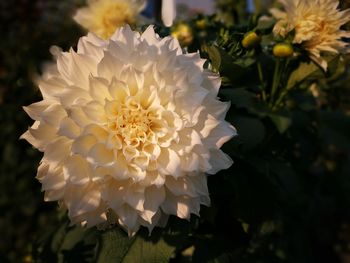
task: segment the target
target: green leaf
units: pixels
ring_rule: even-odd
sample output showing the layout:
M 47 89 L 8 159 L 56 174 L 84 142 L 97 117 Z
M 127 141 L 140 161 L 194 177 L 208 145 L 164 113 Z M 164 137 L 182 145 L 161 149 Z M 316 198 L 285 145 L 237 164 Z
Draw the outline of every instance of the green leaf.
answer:
M 319 66 L 318 66 L 313 62 L 311 61 L 307 63 L 301 63 L 299 67 L 295 70 L 293 71 L 289 77 L 287 84 L 287 89 L 290 89 L 301 83 L 306 79 L 310 80 L 319 78 L 320 77 L 324 77 L 324 73 L 322 71 Z M 328 74 L 332 71 L 337 71 L 338 65 L 337 61 L 339 60 L 339 55 L 329 55 L 324 57 L 328 64 Z
M 100 247 L 99 246 L 98 258 L 97 263 L 109 263 L 122 262 L 126 255 L 136 238 L 137 237 L 129 238 L 127 234 L 119 228 L 114 228 L 101 234 Z
M 222 97 L 226 100 L 230 100 L 232 104 L 233 105 L 238 108 L 249 108 L 253 106 L 254 100 L 253 94 L 245 89 L 246 88 L 237 88 L 235 89 L 229 88 L 227 89 L 222 89 L 220 92 L 220 97 L 222 94 Z
M 243 86 L 255 85 L 259 83 L 258 74 L 256 74 L 256 70 L 253 66 L 257 60 L 248 55 L 243 57 L 236 58 L 228 54 L 224 49 L 217 46 L 209 46 L 207 45 L 202 47 L 203 51 L 207 53 L 211 62 L 214 71 L 219 72 L 222 78 L 225 77 L 226 83 L 228 79 L 234 87 Z
M 214 71 L 219 72 L 221 65 L 222 61 L 221 60 L 221 55 L 218 47 L 214 46 L 210 46 L 206 45 L 203 48 L 203 50 L 207 53 L 208 53 L 210 61 L 211 61 L 212 66 L 214 70 Z
M 148 239 L 144 239 L 138 236 L 135 241 L 132 245 L 122 262 L 125 263 L 133 263 L 137 262 L 144 263 L 152 262 L 163 263 L 167 263 L 175 251 L 175 247 L 171 246 L 162 239 L 162 238 L 156 242 L 152 242 L 148 237 Z
M 292 72 L 288 80 L 287 85 L 287 89 L 290 89 L 294 87 L 298 84 L 300 83 L 307 78 L 307 77 L 320 70 L 319 67 L 312 62 L 308 62 L 310 63 L 301 63 L 301 64 L 296 70 Z
M 292 122 L 291 118 L 288 117 L 283 115 L 272 113 L 270 113 L 267 115 L 275 125 L 277 129 L 281 134 L 283 133 L 291 126 Z
M 262 122 L 258 119 L 250 117 L 242 116 L 236 116 L 238 117 L 234 117 L 232 122 L 237 129 L 238 135 L 233 141 L 237 141 L 241 143 L 241 148 L 244 152 L 249 151 L 253 149 L 259 145 L 263 140 L 265 136 L 265 127 Z
M 169 261 L 175 250 L 175 246 L 171 245 L 163 239 L 163 235 L 157 235 L 154 230 L 151 237 L 147 235 L 140 230 L 136 237 L 129 238 L 126 233 L 119 228 L 116 228 L 109 230 L 102 234 L 98 258 L 98 263 L 113 263 L 117 262 L 128 263 L 132 263 L 136 262 L 141 263 L 155 262 L 164 263 Z

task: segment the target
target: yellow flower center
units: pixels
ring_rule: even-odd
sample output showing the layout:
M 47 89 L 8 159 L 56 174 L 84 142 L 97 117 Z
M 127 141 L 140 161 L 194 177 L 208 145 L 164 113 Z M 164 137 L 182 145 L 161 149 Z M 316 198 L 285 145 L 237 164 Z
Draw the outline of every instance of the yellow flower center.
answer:
M 109 130 L 114 134 L 121 143 L 132 146 L 138 148 L 142 148 L 143 144 L 147 142 L 152 142 L 154 139 L 155 133 L 159 133 L 162 128 L 158 120 L 158 114 L 154 111 L 156 110 L 146 109 L 137 101 L 133 97 L 128 97 L 123 104 L 118 101 L 113 101 L 108 103 L 107 106 L 108 110 L 107 115 L 109 120 L 108 125 Z

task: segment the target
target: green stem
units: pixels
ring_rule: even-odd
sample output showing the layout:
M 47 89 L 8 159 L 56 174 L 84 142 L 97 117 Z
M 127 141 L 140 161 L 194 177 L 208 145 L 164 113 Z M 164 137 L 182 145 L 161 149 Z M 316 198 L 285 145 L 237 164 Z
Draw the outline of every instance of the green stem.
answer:
M 272 110 L 273 110 L 277 109 L 285 97 L 287 95 L 288 91 L 286 88 L 280 95 L 276 101 L 276 102 L 273 107 Z
M 258 60 L 257 65 L 258 72 L 260 83 L 261 81 L 262 89 L 262 97 L 263 101 L 266 101 L 266 97 L 265 86 L 263 74 L 261 63 Z
M 277 109 L 282 102 L 285 97 L 288 93 L 291 88 L 289 88 L 285 87 L 281 92 L 278 97 L 274 104 L 273 105 L 272 110 L 273 110 Z M 289 63 L 289 61 L 290 63 L 289 58 L 286 63 L 284 68 L 288 68 Z M 282 72 L 282 74 L 284 70 L 283 68 Z
M 280 83 L 281 75 L 281 59 L 277 59 L 275 65 L 273 80 L 273 82 L 270 97 L 270 106 L 273 105 L 275 95 L 277 91 L 278 87 Z

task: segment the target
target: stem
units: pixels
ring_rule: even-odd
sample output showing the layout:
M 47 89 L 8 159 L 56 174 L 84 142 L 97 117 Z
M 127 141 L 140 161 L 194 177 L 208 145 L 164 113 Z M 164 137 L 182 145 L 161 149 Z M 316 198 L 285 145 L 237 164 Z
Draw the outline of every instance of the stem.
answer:
M 272 88 L 271 92 L 270 101 L 270 107 L 273 104 L 274 98 L 278 88 L 280 82 L 281 76 L 281 59 L 278 58 L 276 61 L 275 66 L 273 80 Z
M 277 109 L 279 105 L 280 105 L 282 101 L 285 97 L 287 95 L 288 91 L 286 88 L 280 95 L 276 101 L 276 102 L 273 107 L 272 110 L 273 110 Z
M 288 93 L 291 88 L 286 88 L 288 87 L 284 88 L 277 99 L 273 105 L 272 110 L 273 110 L 277 109 L 282 102 L 285 97 Z M 288 67 L 290 60 L 288 59 L 286 63 L 284 68 Z M 282 73 L 284 70 L 283 68 Z
M 258 61 L 257 64 L 258 73 L 260 82 L 261 82 L 262 88 L 262 97 L 263 101 L 266 101 L 266 97 L 265 86 L 263 74 L 262 67 L 260 61 Z

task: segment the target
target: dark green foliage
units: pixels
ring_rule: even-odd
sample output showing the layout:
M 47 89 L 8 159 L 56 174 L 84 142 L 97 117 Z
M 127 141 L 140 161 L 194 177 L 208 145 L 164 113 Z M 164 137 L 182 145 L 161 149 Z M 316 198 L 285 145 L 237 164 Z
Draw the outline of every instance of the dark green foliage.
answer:
M 244 1 L 230 1 L 238 5 L 221 13 L 229 23 L 223 24 L 217 16 L 199 16 L 187 22 L 194 28 L 195 40 L 188 50 L 200 50 L 202 57 L 208 58 L 214 71 L 219 72 L 223 81 L 219 96 L 224 101 L 231 101 L 231 106 L 226 119 L 236 127 L 239 135 L 224 145 L 223 149 L 235 162 L 232 167 L 208 178 L 208 183 L 212 207 L 201 207 L 201 217 L 192 216 L 190 223 L 171 216 L 166 229 L 154 229 L 150 237 L 146 228 L 142 228 L 136 236 L 130 238 L 120 227 L 112 227 L 105 230 L 87 229 L 69 225 L 66 215 L 58 214 L 55 204 L 44 203 L 39 184 L 34 178 L 41 154 L 19 138 L 32 122 L 20 107 L 39 100 L 40 95 L 33 82 L 45 62 L 50 61 L 49 46 L 59 45 L 65 50 L 76 45 L 78 38 L 83 34 L 71 19 L 72 12 L 84 1 L 21 1 L 0 1 L 0 26 L 2 39 L 0 43 L 0 150 L 1 154 L 0 177 L 0 262 L 97 262 L 101 263 L 118 262 L 176 262 L 305 263 L 340 262 L 350 240 L 349 226 L 350 212 L 350 100 L 348 59 L 343 60 L 337 56 L 327 57 L 331 69 L 326 73 L 309 61 L 303 52 L 298 58 L 283 61 L 284 73 L 277 86 L 281 100 L 275 102 L 271 97 L 276 60 L 271 53 L 271 23 L 258 23 L 258 17 L 249 18 L 244 12 Z M 252 50 L 245 50 L 240 43 L 244 35 L 249 30 L 255 30 L 263 36 L 261 46 Z M 317 84 L 319 97 L 313 96 L 309 86 L 313 83 Z M 205 20 L 205 28 L 196 29 L 196 20 Z M 169 30 L 159 27 L 159 32 L 163 35 L 169 34 Z

